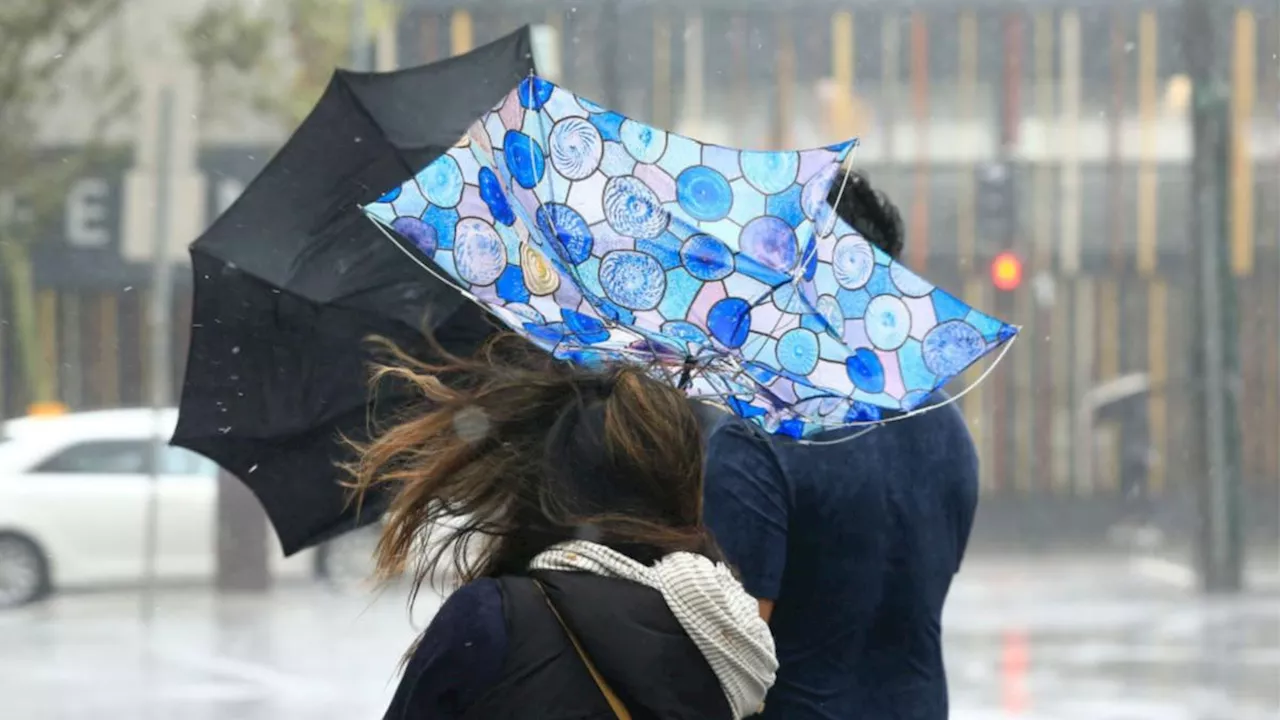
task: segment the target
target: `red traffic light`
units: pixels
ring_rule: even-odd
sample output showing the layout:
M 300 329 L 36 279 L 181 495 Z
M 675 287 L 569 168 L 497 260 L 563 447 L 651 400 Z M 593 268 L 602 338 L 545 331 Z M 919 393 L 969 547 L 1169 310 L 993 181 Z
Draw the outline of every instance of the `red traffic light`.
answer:
M 1018 256 L 1011 252 L 1003 252 L 994 258 L 991 265 L 991 277 L 993 285 L 1000 291 L 1013 291 L 1020 286 L 1023 274 L 1022 262 Z

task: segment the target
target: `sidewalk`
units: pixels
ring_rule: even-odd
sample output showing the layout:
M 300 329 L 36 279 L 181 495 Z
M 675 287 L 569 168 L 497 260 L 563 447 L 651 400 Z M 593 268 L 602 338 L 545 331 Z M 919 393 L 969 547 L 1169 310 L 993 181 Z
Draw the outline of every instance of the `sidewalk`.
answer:
M 399 659 L 439 604 L 438 596 L 424 592 L 411 623 L 400 590 L 376 598 L 361 592 L 336 592 L 311 586 L 285 586 L 263 596 L 219 596 L 205 589 L 171 590 L 160 594 L 156 619 L 149 628 L 139 621 L 139 598 L 133 593 L 68 595 L 42 605 L 0 614 L 0 717 L 27 720 L 173 720 L 345 720 L 380 717 L 396 682 Z M 1274 720 L 1280 707 L 1280 602 L 1262 592 L 1210 600 L 1122 560 L 1087 557 L 1023 558 L 974 554 L 959 577 L 946 616 L 946 651 L 956 720 Z

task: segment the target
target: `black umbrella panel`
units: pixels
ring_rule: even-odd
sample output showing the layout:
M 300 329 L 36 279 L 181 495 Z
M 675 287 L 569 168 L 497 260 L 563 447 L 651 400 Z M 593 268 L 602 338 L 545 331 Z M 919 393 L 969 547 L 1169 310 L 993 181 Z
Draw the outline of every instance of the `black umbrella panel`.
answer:
M 240 198 L 191 247 L 195 287 L 191 342 L 174 443 L 207 456 L 246 483 L 261 500 L 287 555 L 379 518 L 387 498 L 373 497 L 358 511 L 351 505 L 335 464 L 348 456 L 339 436 L 366 439 L 369 423 L 403 408 L 404 395 L 393 391 L 372 399 L 367 383 L 368 336 L 385 336 L 413 354 L 424 351 L 423 329 L 430 329 L 446 350 L 468 353 L 493 331 L 482 311 L 409 258 L 364 215 L 360 205 L 374 201 L 380 192 L 403 182 L 459 141 L 471 123 L 534 70 L 528 27 L 468 53 L 429 65 L 388 73 L 336 72 L 317 106 Z

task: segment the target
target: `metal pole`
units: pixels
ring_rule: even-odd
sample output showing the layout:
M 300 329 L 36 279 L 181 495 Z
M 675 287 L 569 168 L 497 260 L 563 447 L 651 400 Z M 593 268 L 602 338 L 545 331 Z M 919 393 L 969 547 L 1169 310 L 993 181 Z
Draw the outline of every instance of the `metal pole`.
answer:
M 150 396 L 154 427 L 153 448 L 146 504 L 144 546 L 144 590 L 143 621 L 150 622 L 154 613 L 154 599 L 158 548 L 159 496 L 163 456 L 167 445 L 169 430 L 163 422 L 170 403 L 171 383 L 171 314 L 173 287 L 171 251 L 168 234 L 170 222 L 172 173 L 171 164 L 175 99 L 173 86 L 165 83 L 159 95 L 158 140 L 155 174 L 156 190 L 153 242 L 152 274 L 149 320 L 150 350 Z
M 351 5 L 352 11 L 350 35 L 349 61 L 351 70 L 360 71 L 368 71 L 368 28 L 366 24 L 366 0 L 352 0 Z
M 1231 130 L 1228 123 L 1229 91 L 1225 82 L 1220 50 L 1225 26 L 1220 20 L 1227 9 L 1215 8 L 1212 0 L 1186 0 L 1184 7 L 1184 49 L 1194 85 L 1192 187 L 1191 210 L 1194 252 L 1195 324 L 1199 337 L 1193 352 L 1193 416 L 1197 421 L 1194 465 L 1200 486 L 1201 528 L 1199 562 L 1203 587 L 1207 592 L 1239 592 L 1243 583 L 1243 542 L 1240 519 L 1239 433 L 1235 389 L 1238 385 L 1237 324 L 1234 281 L 1228 268 L 1227 161 Z

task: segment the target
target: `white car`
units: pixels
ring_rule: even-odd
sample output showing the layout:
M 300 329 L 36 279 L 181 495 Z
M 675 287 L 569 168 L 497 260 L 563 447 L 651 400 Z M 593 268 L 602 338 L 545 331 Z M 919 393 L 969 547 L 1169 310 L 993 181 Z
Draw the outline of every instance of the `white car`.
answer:
M 154 486 L 150 471 L 155 453 L 154 438 L 169 438 L 176 424 L 176 410 L 157 413 L 148 409 L 124 409 L 12 420 L 0 427 L 0 607 L 33 601 L 51 590 L 98 585 L 136 584 L 144 580 L 147 505 L 154 488 L 157 505 L 157 544 L 155 579 L 162 581 L 213 580 L 216 564 L 217 465 L 182 448 L 165 446 L 160 456 L 161 472 Z M 308 551 L 285 559 L 273 532 L 268 532 L 268 552 L 274 576 L 310 576 L 313 560 Z

